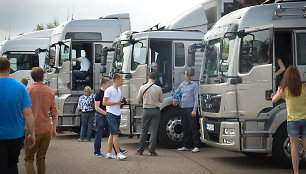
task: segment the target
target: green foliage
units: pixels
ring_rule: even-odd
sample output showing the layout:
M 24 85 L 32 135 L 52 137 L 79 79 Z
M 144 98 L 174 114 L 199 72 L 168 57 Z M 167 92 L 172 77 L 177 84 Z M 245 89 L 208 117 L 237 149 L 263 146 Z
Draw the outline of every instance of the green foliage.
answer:
M 49 29 L 56 28 L 59 24 L 58 20 L 57 20 L 55 17 L 53 21 L 48 23 L 45 28 L 43 25 L 44 24 L 37 24 L 35 28 L 34 27 L 34 31 L 44 30 L 45 29 Z

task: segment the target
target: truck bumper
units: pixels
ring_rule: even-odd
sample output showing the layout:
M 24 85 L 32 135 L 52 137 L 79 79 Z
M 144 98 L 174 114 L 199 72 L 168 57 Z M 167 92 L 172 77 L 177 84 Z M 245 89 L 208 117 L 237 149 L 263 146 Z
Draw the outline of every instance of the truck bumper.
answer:
M 238 121 L 230 121 L 228 122 L 216 120 L 209 120 L 204 118 L 200 118 L 200 130 L 201 136 L 200 138 L 202 142 L 206 144 L 214 147 L 218 147 L 233 151 L 241 151 L 240 144 L 240 125 Z

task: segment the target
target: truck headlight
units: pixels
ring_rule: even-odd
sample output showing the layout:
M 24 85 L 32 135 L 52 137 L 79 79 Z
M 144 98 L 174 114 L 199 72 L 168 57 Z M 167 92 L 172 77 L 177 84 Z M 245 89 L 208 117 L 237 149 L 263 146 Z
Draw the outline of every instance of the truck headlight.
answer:
M 233 128 L 224 128 L 224 135 L 235 135 L 235 129 Z
M 223 139 L 223 143 L 225 144 L 232 145 L 234 144 L 234 140 L 230 139 L 225 139 L 227 138 Z

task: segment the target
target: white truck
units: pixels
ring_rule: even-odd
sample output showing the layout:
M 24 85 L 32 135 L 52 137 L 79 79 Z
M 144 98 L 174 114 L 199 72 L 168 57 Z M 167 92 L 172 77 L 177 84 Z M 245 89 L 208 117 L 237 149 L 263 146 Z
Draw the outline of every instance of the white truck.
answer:
M 195 52 L 195 49 L 189 49 L 187 48 L 195 42 L 200 43 L 206 32 L 224 13 L 224 5 L 233 4 L 226 1 L 207 0 L 182 14 L 169 23 L 163 26 L 157 25 L 147 31 L 139 32 L 130 31 L 123 33 L 115 40 L 113 49 L 115 53 L 113 63 L 112 73 L 123 73 L 124 83 L 121 88 L 122 96 L 127 99 L 127 104 L 122 106 L 121 113 L 121 119 L 120 130 L 121 134 L 132 135 L 141 135 L 142 105 L 137 102 L 137 96 L 140 86 L 147 82 L 148 73 L 152 71 L 151 66 L 152 62 L 157 62 L 163 81 L 162 88 L 164 97 L 164 101 L 161 105 L 161 117 L 158 138 L 161 143 L 166 146 L 172 148 L 181 146 L 183 137 L 180 111 L 172 105 L 172 98 L 173 92 L 183 80 L 183 73 L 186 68 L 194 75 L 193 80 L 199 79 L 200 67 L 202 61 L 203 53 L 199 51 Z M 193 53 L 192 61 L 188 62 L 187 60 L 188 53 Z
M 51 41 L 47 58 L 46 79 L 48 85 L 55 90 L 58 113 L 58 130 L 71 130 L 76 132 L 80 132 L 80 117 L 77 106 L 79 96 L 83 94 L 84 87 L 88 85 L 96 92 L 101 88 L 100 81 L 102 77 L 102 73 L 105 73 L 107 69 L 107 59 L 105 62 L 101 62 L 102 52 L 102 48 L 112 46 L 113 40 L 121 33 L 127 30 L 130 30 L 130 21 L 129 14 L 125 13 L 123 14 L 116 14 L 102 17 L 99 19 L 93 19 L 73 20 L 65 22 L 54 29 L 51 37 Z M 79 57 L 87 57 L 91 63 L 90 67 L 87 73 L 86 78 L 82 79 L 77 79 L 76 83 L 78 88 L 76 89 L 72 89 L 72 71 L 77 70 L 79 65 L 70 59 Z M 111 54 L 108 59 L 108 67 L 109 67 L 112 59 Z
M 249 156 L 265 156 L 270 153 L 276 161 L 283 166 L 291 166 L 290 144 L 286 128 L 286 120 L 287 116 L 285 103 L 281 102 L 273 104 L 270 98 L 271 92 L 278 90 L 275 72 L 277 69 L 277 58 L 281 58 L 285 66 L 293 65 L 298 67 L 303 81 L 306 81 L 306 12 L 306 1 L 292 2 L 272 2 L 268 1 L 264 4 L 237 10 L 222 17 L 206 34 L 203 40 L 205 44 L 205 49 L 203 62 L 199 81 L 200 83 L 200 107 L 202 119 L 200 119 L 201 131 L 201 141 L 211 146 L 223 148 L 229 150 L 242 152 Z M 300 154 L 301 160 L 305 158 L 302 150 Z
M 30 75 L 30 72 L 33 67 L 39 67 L 44 68 L 45 60 L 46 53 L 38 53 L 34 51 L 38 48 L 42 49 L 46 49 L 49 47 L 51 32 L 52 34 L 52 29 L 48 29 L 50 30 L 45 30 L 32 32 L 23 34 L 16 37 L 11 40 L 7 40 L 1 44 L 0 51 L 0 55 L 6 57 L 10 60 L 11 66 L 11 71 L 10 77 L 18 81 L 19 81 L 23 78 L 27 78 L 29 81 L 28 85 L 32 85 L 33 81 Z

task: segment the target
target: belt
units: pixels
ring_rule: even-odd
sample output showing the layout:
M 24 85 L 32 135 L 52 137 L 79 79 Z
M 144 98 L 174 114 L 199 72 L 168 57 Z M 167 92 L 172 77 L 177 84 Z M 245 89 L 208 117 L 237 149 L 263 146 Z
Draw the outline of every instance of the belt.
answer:
M 158 109 L 159 110 L 161 108 L 157 107 L 155 108 L 142 108 L 145 109 Z

